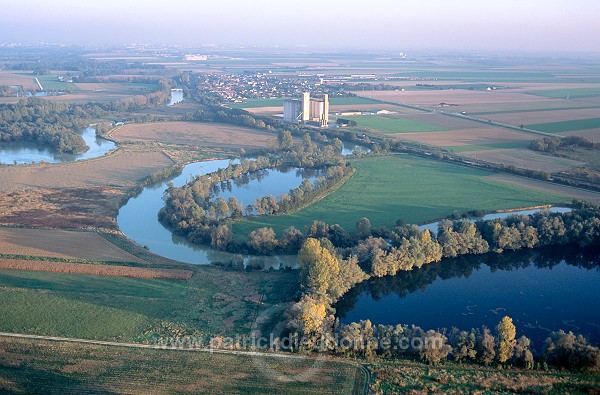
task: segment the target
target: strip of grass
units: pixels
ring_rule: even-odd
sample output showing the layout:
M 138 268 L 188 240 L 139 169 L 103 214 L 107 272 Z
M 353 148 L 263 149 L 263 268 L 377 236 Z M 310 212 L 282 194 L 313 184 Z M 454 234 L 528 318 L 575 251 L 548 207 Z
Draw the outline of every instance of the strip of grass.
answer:
M 364 374 L 355 366 L 333 360 L 316 361 L 310 357 L 305 359 L 256 357 L 241 355 L 130 348 L 0 337 L 0 393 L 111 393 L 218 394 L 361 394 L 364 386 Z
M 388 134 L 423 132 L 442 131 L 449 130 L 442 127 L 408 119 L 393 115 L 366 115 L 364 116 L 346 116 L 342 118 L 355 121 L 359 127 L 363 127 L 378 132 Z
M 474 145 L 452 146 L 445 146 L 445 147 L 457 153 L 475 151 L 488 150 L 501 149 L 524 148 L 528 147 L 530 143 L 529 141 L 513 141 L 515 142 L 500 143 L 490 144 Z
M 534 124 L 526 125 L 527 128 L 541 131 L 551 133 L 556 133 L 572 131 L 600 128 L 600 118 L 592 118 L 590 119 L 584 119 L 564 121 L 548 123 Z
M 524 93 L 542 97 L 557 98 L 565 99 L 568 98 L 573 99 L 586 98 L 600 96 L 600 88 L 573 88 L 571 89 L 560 89 L 544 90 L 528 91 Z
M 240 221 L 232 226 L 238 238 L 260 227 L 273 227 L 280 235 L 282 230 L 292 225 L 302 230 L 314 220 L 321 220 L 331 224 L 339 224 L 348 230 L 352 230 L 356 222 L 362 217 L 368 217 L 374 226 L 392 226 L 398 218 L 408 223 L 420 223 L 449 215 L 455 211 L 512 209 L 539 205 L 566 202 L 570 200 L 555 195 L 499 182 L 486 177 L 494 173 L 461 166 L 404 155 L 364 158 L 351 161 L 357 171 L 349 180 L 336 191 L 318 202 L 296 213 L 288 215 L 257 218 L 250 221 Z

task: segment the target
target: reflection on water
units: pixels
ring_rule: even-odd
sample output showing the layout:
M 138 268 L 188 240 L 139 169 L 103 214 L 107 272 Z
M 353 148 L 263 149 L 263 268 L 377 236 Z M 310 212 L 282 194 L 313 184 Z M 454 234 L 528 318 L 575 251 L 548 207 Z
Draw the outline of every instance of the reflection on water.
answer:
M 171 89 L 171 95 L 169 103 L 166 105 L 171 106 L 178 103 L 183 101 L 184 100 L 183 95 L 183 90 L 181 89 Z
M 97 136 L 95 127 L 89 126 L 83 131 L 81 135 L 89 149 L 84 153 L 78 155 L 61 153 L 49 148 L 29 143 L 20 142 L 0 143 L 0 162 L 6 164 L 27 164 L 44 162 L 51 163 L 71 162 L 79 160 L 95 158 L 105 154 L 116 147 L 116 143 Z
M 346 323 L 368 319 L 377 324 L 414 324 L 426 329 L 449 328 L 454 326 L 464 330 L 485 325 L 493 329 L 504 315 L 511 316 L 517 327 L 517 336 L 525 335 L 533 339 L 539 347 L 550 331 L 561 329 L 583 334 L 595 344 L 600 344 L 600 290 L 600 250 L 581 250 L 574 247 L 554 247 L 531 250 L 447 259 L 407 272 L 401 272 L 396 276 L 370 280 L 359 285 L 346 294 L 336 307 L 341 322 Z
M 170 181 L 177 187 L 182 186 L 196 175 L 206 174 L 228 166 L 230 160 L 213 160 L 194 163 L 185 166 L 180 175 L 156 183 L 147 187 L 137 196 L 131 199 L 120 209 L 117 219 L 118 226 L 125 235 L 139 244 L 147 247 L 150 251 L 169 258 L 193 264 L 208 264 L 212 262 L 227 262 L 236 255 L 215 250 L 208 246 L 193 245 L 184 238 L 174 235 L 158 221 L 157 214 L 164 204 L 163 195 Z M 221 184 L 219 195 L 224 197 L 235 196 L 239 201 L 249 204 L 257 198 L 271 194 L 277 196 L 299 186 L 304 178 L 313 180 L 320 175 L 319 171 L 305 169 L 289 168 L 280 167 L 276 169 L 267 170 L 247 179 L 248 183 L 244 184 L 236 180 Z M 277 268 L 282 266 L 297 267 L 296 256 L 256 257 L 245 256 L 246 263 L 251 259 L 260 260 L 266 268 L 273 267 Z

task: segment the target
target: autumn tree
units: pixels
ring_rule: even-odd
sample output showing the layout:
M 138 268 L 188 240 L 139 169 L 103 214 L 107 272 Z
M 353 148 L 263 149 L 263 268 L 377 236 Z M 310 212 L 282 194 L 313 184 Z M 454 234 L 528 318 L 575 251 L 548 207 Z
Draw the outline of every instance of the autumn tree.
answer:
M 423 344 L 420 350 L 420 357 L 431 364 L 436 364 L 445 359 L 452 350 L 451 346 L 447 344 L 447 337 L 438 331 L 428 330 L 423 338 Z
M 332 284 L 332 282 L 339 273 L 339 259 L 322 246 L 319 240 L 312 238 L 308 238 L 304 243 L 299 253 L 299 260 L 301 268 L 302 284 L 311 292 L 317 295 L 326 295 Z
M 496 327 L 498 335 L 498 350 L 497 355 L 499 363 L 504 363 L 509 360 L 513 356 L 515 348 L 516 343 L 515 339 L 516 335 L 516 328 L 512 321 L 511 317 L 505 316 Z
M 268 227 L 263 227 L 265 228 L 260 228 L 253 231 L 249 234 L 248 246 L 249 246 L 256 252 L 264 255 L 272 253 L 277 244 L 275 233 L 273 229 Z

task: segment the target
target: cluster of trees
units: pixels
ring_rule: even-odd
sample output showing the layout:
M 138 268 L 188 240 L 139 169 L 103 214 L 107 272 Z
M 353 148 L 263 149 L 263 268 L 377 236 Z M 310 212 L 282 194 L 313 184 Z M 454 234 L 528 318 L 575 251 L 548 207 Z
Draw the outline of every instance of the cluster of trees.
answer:
M 531 342 L 525 335 L 516 340 L 516 328 L 510 317 L 506 316 L 499 323 L 496 328 L 496 337 L 488 327 L 466 331 L 453 328 L 449 332 L 432 330 L 426 331 L 415 325 L 379 325 L 375 326 L 368 320 L 339 326 L 338 330 L 340 341 L 337 350 L 341 354 L 353 356 L 370 357 L 377 355 L 385 357 L 419 357 L 432 364 L 451 358 L 457 361 L 470 361 L 479 362 L 487 365 L 494 362 L 502 364 L 509 363 L 529 368 L 533 368 L 534 361 L 533 354 L 530 349 Z
M 585 338 L 561 330 L 551 333 L 546 340 L 542 353 L 534 357 L 531 340 L 525 336 L 516 337 L 516 328 L 510 317 L 506 316 L 496 326 L 495 335 L 487 326 L 467 331 L 453 328 L 449 331 L 424 330 L 417 326 L 399 325 L 373 325 L 369 320 L 339 326 L 336 351 L 341 354 L 356 357 L 371 357 L 376 355 L 389 358 L 414 357 L 420 358 L 429 363 L 435 364 L 449 358 L 460 362 L 467 361 L 476 362 L 487 365 L 494 363 L 511 365 L 529 369 L 538 368 L 546 368 L 548 364 L 556 367 L 588 372 L 600 372 L 600 349 L 588 344 Z
M 299 301 L 291 307 L 288 313 L 289 325 L 291 330 L 301 334 L 308 339 L 316 340 L 325 333 L 329 334 L 335 322 L 334 312 L 332 305 L 342 296 L 357 283 L 364 281 L 368 277 L 359 267 L 357 259 L 351 256 L 347 259 L 343 259 L 336 253 L 335 249 L 331 243 L 313 238 L 308 238 L 303 244 L 298 256 L 300 267 L 301 285 L 303 294 Z
M 74 153 L 84 152 L 88 148 L 80 135 L 82 129 L 86 127 L 93 118 L 105 114 L 104 110 L 97 105 L 91 104 L 81 105 L 51 102 L 37 98 L 29 98 L 14 104 L 0 105 L 0 141 L 24 141 L 47 145 L 61 152 Z
M 536 151 L 555 153 L 560 149 L 572 147 L 577 147 L 589 149 L 600 149 L 600 143 L 595 143 L 584 137 L 576 136 L 570 136 L 562 138 L 545 137 L 541 139 L 532 141 L 530 144 L 529 148 Z

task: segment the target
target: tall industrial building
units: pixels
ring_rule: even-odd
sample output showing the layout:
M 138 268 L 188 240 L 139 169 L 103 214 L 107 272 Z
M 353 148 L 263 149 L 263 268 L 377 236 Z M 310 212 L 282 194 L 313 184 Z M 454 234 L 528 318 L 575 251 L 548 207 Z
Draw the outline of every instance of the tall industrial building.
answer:
M 326 127 L 328 125 L 329 113 L 329 103 L 327 94 L 324 95 L 323 99 L 318 99 L 310 98 L 310 93 L 307 92 L 302 94 L 302 99 L 284 99 L 284 121 L 293 123 L 316 124 L 322 127 Z

